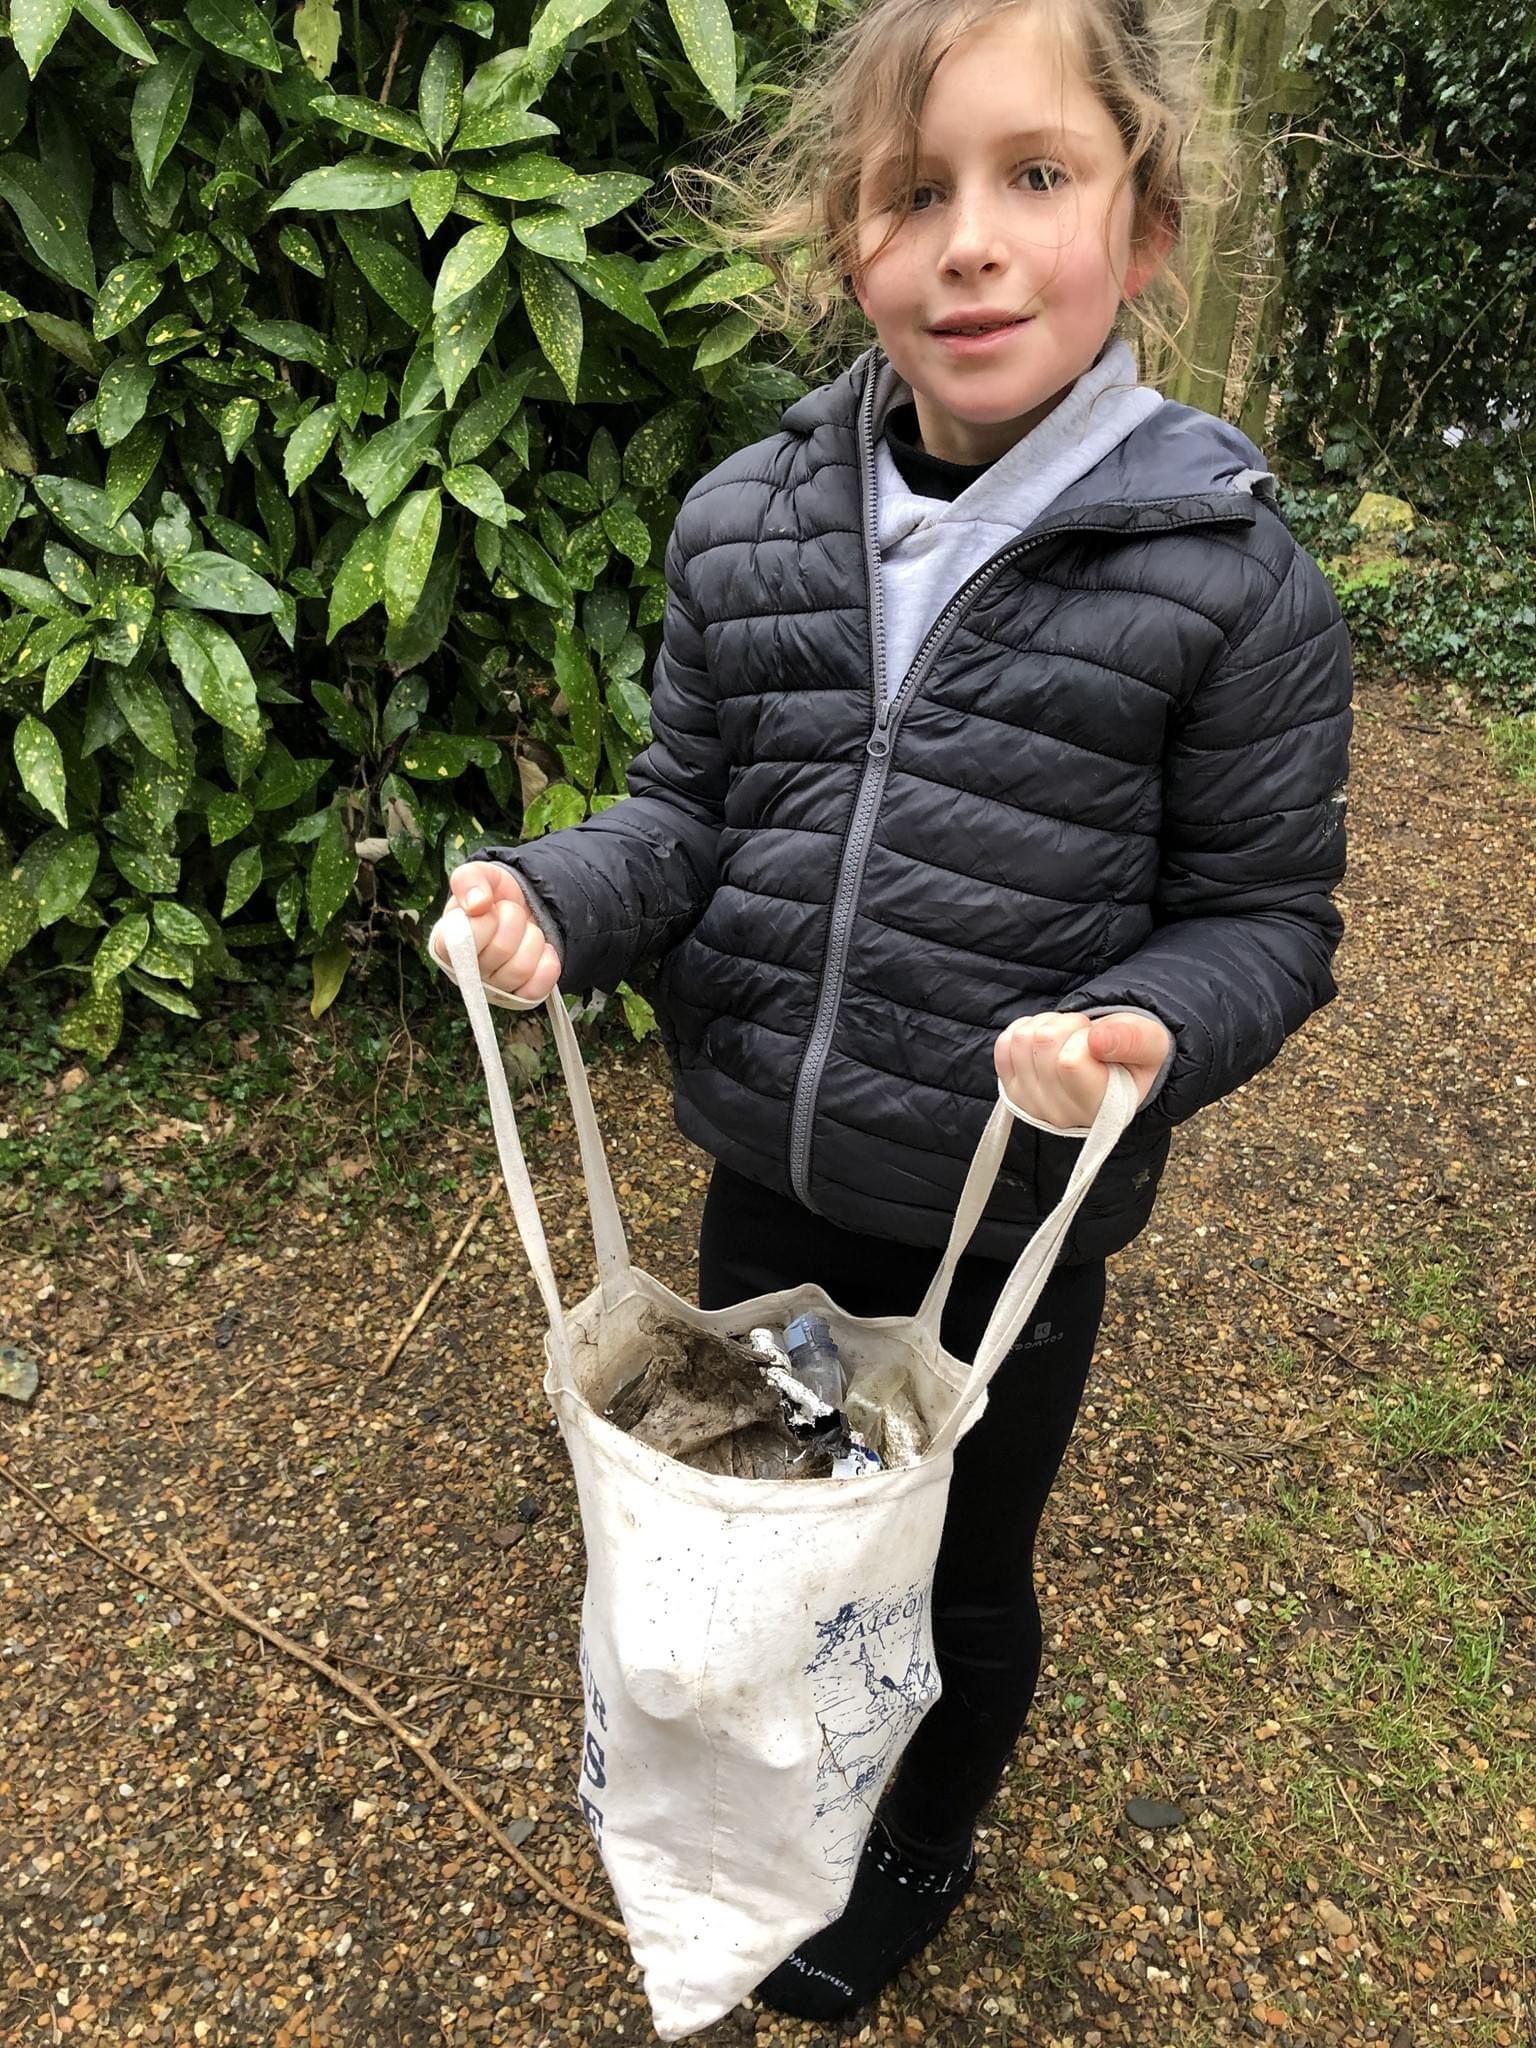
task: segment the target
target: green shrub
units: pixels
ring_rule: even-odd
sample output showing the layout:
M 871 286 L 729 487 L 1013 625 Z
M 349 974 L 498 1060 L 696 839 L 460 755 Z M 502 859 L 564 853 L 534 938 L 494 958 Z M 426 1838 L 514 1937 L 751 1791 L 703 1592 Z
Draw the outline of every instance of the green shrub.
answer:
M 125 991 L 191 1016 L 205 982 L 246 976 L 243 949 L 286 945 L 311 961 L 317 1014 L 370 937 L 415 925 L 441 895 L 443 875 L 487 830 L 530 835 L 621 799 L 625 766 L 648 735 L 646 675 L 665 596 L 660 562 L 682 488 L 717 454 L 771 428 L 799 381 L 752 351 L 757 326 L 739 304 L 763 273 L 658 233 L 661 174 L 748 103 L 809 27 L 815 0 L 749 0 L 733 24 L 725 0 L 553 0 L 543 8 L 465 0 L 405 9 L 392 0 L 202 0 L 134 15 L 104 0 L 10 0 L 11 49 L 0 48 L 0 688 L 0 969 L 18 955 L 75 999 L 60 1027 L 65 1044 L 105 1054 L 121 1032 Z

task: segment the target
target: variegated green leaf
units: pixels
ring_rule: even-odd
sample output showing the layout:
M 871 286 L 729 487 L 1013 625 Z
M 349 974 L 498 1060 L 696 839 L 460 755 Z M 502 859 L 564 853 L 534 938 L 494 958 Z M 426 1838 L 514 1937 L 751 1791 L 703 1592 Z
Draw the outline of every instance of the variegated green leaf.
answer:
M 686 401 L 666 408 L 646 422 L 629 442 L 624 459 L 625 481 L 642 490 L 660 490 L 697 448 L 702 417 L 699 405 Z
M 573 186 L 555 195 L 557 206 L 579 226 L 589 228 L 600 224 L 627 208 L 652 187 L 652 181 L 637 175 L 619 172 L 606 172 L 581 179 Z
M 68 1049 L 82 1051 L 104 1059 L 111 1053 L 120 1038 L 123 1020 L 123 1005 L 120 981 L 113 976 L 95 983 L 66 1013 L 57 1027 L 60 1044 Z
M 299 0 L 293 23 L 294 40 L 311 74 L 321 80 L 327 79 L 339 52 L 341 28 L 337 0 Z
M 736 114 L 736 54 L 734 30 L 727 0 L 668 0 L 668 7 L 690 65 L 716 105 L 729 120 Z
M 523 246 L 538 255 L 570 264 L 579 264 L 586 255 L 585 234 L 558 205 L 519 214 L 513 224 L 513 231 Z
M 343 627 L 355 621 L 384 597 L 384 562 L 395 514 L 392 509 L 364 529 L 345 556 L 337 572 L 330 598 L 327 637 L 328 644 Z
M 339 806 L 333 806 L 327 816 L 324 830 L 316 841 L 307 879 L 307 900 L 311 923 L 316 930 L 324 930 L 351 895 L 358 868 L 358 861 Z
M 447 491 L 478 518 L 483 518 L 500 528 L 507 523 L 508 510 L 503 491 L 486 470 L 472 463 L 444 471 L 442 482 Z
M 441 431 L 442 413 L 430 412 L 396 422 L 377 433 L 342 465 L 348 483 L 363 497 L 370 517 L 376 519 L 411 482 Z
M 729 313 L 708 332 L 696 351 L 693 366 L 700 370 L 713 367 L 737 354 L 750 343 L 758 331 L 758 322 L 750 315 L 738 310 Z
M 79 640 L 60 650 L 52 656 L 47 665 L 42 700 L 42 709 L 45 713 L 64 696 L 83 672 L 90 660 L 92 651 L 89 640 Z
M 11 0 L 10 15 L 11 32 L 17 51 L 30 77 L 36 78 L 43 62 L 74 11 L 74 0 Z
M 64 761 L 57 737 L 38 717 L 28 714 L 21 719 L 15 731 L 13 746 L 14 758 L 23 786 L 36 803 L 67 828 L 68 822 Z
M 642 287 L 640 277 L 641 266 L 632 258 L 610 252 L 589 251 L 580 265 L 562 266 L 575 283 L 601 304 L 663 341 L 665 332 Z
M 524 306 L 539 346 L 574 404 L 583 344 L 583 322 L 578 294 L 565 273 L 535 254 L 527 253 L 520 260 Z
M 529 152 L 497 163 L 462 172 L 465 182 L 473 189 L 489 196 L 524 201 L 540 200 L 577 189 L 582 181 L 568 164 L 543 152 Z
M 424 234 L 430 238 L 434 235 L 453 207 L 458 190 L 458 175 L 452 170 L 429 170 L 418 174 L 411 188 L 410 204 Z
M 258 845 L 240 850 L 234 857 L 225 878 L 225 896 L 221 912 L 221 921 L 226 921 L 248 902 L 261 882 L 263 870 L 262 850 Z
M 507 282 L 505 274 L 499 269 L 482 279 L 471 291 L 453 300 L 436 315 L 433 324 L 433 361 L 442 383 L 445 404 L 453 406 L 464 384 L 483 355 L 499 325 L 506 302 Z
M 210 943 L 208 933 L 199 919 L 191 910 L 180 904 L 169 901 L 155 901 L 151 913 L 155 931 L 170 944 L 195 949 L 206 947 Z
M 321 94 L 310 101 L 310 112 L 351 132 L 361 133 L 425 155 L 429 146 L 420 121 L 413 115 L 363 97 Z
M 412 329 L 423 328 L 431 316 L 433 293 L 419 266 L 392 242 L 359 222 L 340 217 L 337 222 L 338 231 L 361 274 L 381 299 Z
M 254 810 L 249 800 L 238 793 L 226 793 L 213 798 L 208 802 L 205 813 L 210 844 L 216 846 L 235 836 L 252 822 Z
M 423 67 L 418 93 L 418 111 L 422 126 L 432 147 L 440 152 L 445 148 L 458 124 L 463 101 L 463 60 L 457 37 L 445 34 L 437 39 Z
M 140 63 L 152 65 L 156 63 L 156 54 L 132 18 L 123 10 L 112 5 L 110 0 L 75 0 L 76 11 L 121 52 Z
M 74 913 L 88 891 L 97 871 L 100 855 L 99 843 L 92 833 L 71 833 L 57 836 L 37 874 L 35 899 L 39 926 L 45 928 Z
M 562 623 L 555 628 L 554 671 L 557 683 L 567 702 L 571 743 L 560 750 L 568 773 L 582 790 L 592 790 L 600 758 L 601 710 L 595 673 L 583 647 L 569 627 Z
M 296 492 L 324 458 L 336 437 L 339 425 L 338 408 L 333 402 L 319 406 L 302 420 L 289 437 L 284 453 L 285 482 L 290 493 Z
M 504 148 L 524 141 L 544 138 L 558 133 L 557 125 L 546 117 L 528 112 L 512 105 L 494 103 L 481 107 L 467 107 L 452 146 L 452 153 Z
M 412 616 L 422 593 L 435 554 L 441 526 L 441 491 L 433 489 L 414 492 L 402 500 L 386 553 L 384 568 L 384 594 L 387 615 L 392 625 L 399 625 Z
M 108 930 L 99 944 L 91 966 L 93 982 L 98 985 L 121 974 L 137 961 L 149 939 L 150 929 L 148 916 L 141 912 L 129 912 Z
M 508 229 L 501 225 L 472 227 L 445 256 L 433 288 L 432 309 L 435 315 L 473 289 L 503 260 L 509 239 Z
M 38 496 L 58 523 L 77 540 L 107 555 L 123 556 L 143 553 L 143 530 L 129 513 L 114 513 L 112 504 L 103 490 L 70 477 L 39 476 L 33 480 Z
M 24 611 L 35 617 L 54 619 L 74 618 L 76 614 L 52 582 L 21 571 L 0 570 L 0 593 L 8 597 Z
M 112 448 L 108 461 L 105 494 L 109 516 L 114 523 L 136 502 L 153 473 L 162 453 L 166 427 L 161 419 L 145 419 L 122 441 Z
M 156 368 L 143 358 L 119 357 L 109 364 L 99 383 L 96 410 L 97 435 L 102 445 L 110 449 L 126 439 L 144 416 L 156 379 Z
M 749 258 L 732 261 L 690 284 L 669 301 L 667 309 L 670 314 L 696 307 L 729 302 L 763 290 L 772 284 L 773 274 L 765 264 Z
M 242 62 L 273 73 L 281 73 L 281 55 L 269 24 L 254 0 L 184 0 L 186 15 L 192 27 L 211 44 Z
M 227 632 L 202 614 L 172 610 L 163 615 L 162 628 L 166 647 L 191 698 L 213 719 L 253 745 L 260 739 L 262 730 L 254 683 L 243 654 Z
M 272 204 L 272 209 L 293 208 L 322 211 L 346 210 L 379 210 L 406 202 L 411 192 L 413 173 L 391 168 L 367 158 L 357 157 L 307 173 L 298 178 Z
M 201 609 L 220 610 L 246 616 L 267 616 L 278 610 L 281 601 L 278 593 L 266 579 L 246 565 L 223 554 L 209 551 L 194 551 L 166 565 L 166 578 L 187 602 Z
M 107 677 L 108 692 L 128 727 L 149 753 L 167 766 L 177 767 L 179 758 L 178 742 L 164 694 L 157 678 L 142 671 L 115 669 Z
M 340 990 L 353 957 L 352 950 L 343 940 L 337 940 L 319 949 L 312 958 L 312 994 L 310 1007 L 312 1017 L 318 1020 L 333 1003 Z

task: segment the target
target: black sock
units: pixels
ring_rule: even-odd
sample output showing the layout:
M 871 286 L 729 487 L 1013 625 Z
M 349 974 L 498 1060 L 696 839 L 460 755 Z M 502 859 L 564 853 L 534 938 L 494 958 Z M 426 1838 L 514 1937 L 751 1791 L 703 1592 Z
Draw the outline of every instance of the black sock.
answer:
M 912 1861 L 898 1849 L 877 1821 L 863 1851 L 847 1906 L 840 1918 L 801 1945 L 758 1986 L 754 1997 L 774 2009 L 800 2018 L 830 2020 L 845 2017 L 870 2002 L 910 1959 L 928 1945 L 963 1898 L 974 1874 L 974 1856 L 968 1854 L 960 1866 L 936 1870 Z

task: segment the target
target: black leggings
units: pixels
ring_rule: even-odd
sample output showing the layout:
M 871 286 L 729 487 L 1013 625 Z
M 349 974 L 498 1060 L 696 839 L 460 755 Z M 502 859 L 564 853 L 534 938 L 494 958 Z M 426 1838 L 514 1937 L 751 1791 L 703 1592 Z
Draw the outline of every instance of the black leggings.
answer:
M 882 1805 L 881 1818 L 900 1845 L 926 1861 L 959 1861 L 1008 1761 L 1033 1700 L 1041 1658 L 1041 1620 L 1034 1586 L 1033 1550 L 1040 1517 L 1076 1421 L 1103 1309 L 1106 1271 L 1102 1263 L 1057 1267 L 1010 1358 L 992 1381 L 986 1411 L 959 1444 L 934 1584 L 933 1634 L 943 1696 L 920 1724 Z M 707 1196 L 700 1235 L 699 1299 L 705 1309 L 726 1307 L 760 1293 L 807 1283 L 819 1284 L 844 1310 L 862 1316 L 915 1313 L 941 1254 L 844 1230 L 717 1164 Z M 972 1358 L 1010 1268 L 998 1261 L 968 1256 L 958 1266 L 941 1329 L 945 1347 L 962 1360 Z

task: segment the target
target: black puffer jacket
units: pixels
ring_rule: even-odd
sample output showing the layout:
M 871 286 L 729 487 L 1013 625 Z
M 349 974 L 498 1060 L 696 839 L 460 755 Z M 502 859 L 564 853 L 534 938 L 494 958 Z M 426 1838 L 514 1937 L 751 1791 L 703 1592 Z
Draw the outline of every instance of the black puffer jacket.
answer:
M 1080 1214 L 1066 1257 L 1098 1257 L 1128 1242 L 1148 1216 L 1174 1124 L 1246 1081 L 1334 991 L 1329 964 L 1342 927 L 1328 894 L 1341 875 L 1350 667 L 1346 636 L 1329 586 L 1275 511 L 1259 456 L 1244 436 L 1204 414 L 1167 403 L 960 589 L 934 626 L 891 705 L 882 693 L 872 428 L 877 351 L 785 412 L 782 430 L 707 474 L 684 501 L 666 557 L 670 595 L 653 692 L 654 741 L 630 772 L 631 798 L 583 824 L 515 848 L 488 848 L 523 878 L 564 960 L 566 987 L 611 987 L 660 963 L 655 988 L 684 1132 L 735 1170 L 848 1227 L 916 1244 L 942 1244 L 969 1157 L 995 1096 L 992 1041 L 1011 1019 L 1043 1010 L 1135 1006 L 1163 1018 L 1177 1042 L 1166 1084 L 1135 1120 Z M 1020 1126 L 974 1250 L 1009 1259 L 1059 1196 L 1078 1144 Z

